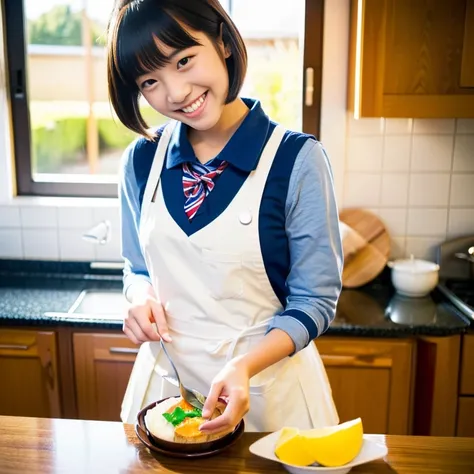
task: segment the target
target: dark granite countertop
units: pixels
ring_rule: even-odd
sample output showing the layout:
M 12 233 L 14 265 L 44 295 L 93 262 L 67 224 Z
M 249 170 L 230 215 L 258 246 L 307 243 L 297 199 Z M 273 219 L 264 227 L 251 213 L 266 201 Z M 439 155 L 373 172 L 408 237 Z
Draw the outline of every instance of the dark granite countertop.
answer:
M 88 263 L 30 262 L 0 261 L 0 326 L 67 326 L 121 329 L 121 322 L 108 319 L 63 318 L 46 316 L 47 312 L 66 313 L 84 289 L 113 290 L 120 291 L 122 284 L 121 275 L 118 271 L 92 272 Z M 469 326 L 469 321 L 436 290 L 424 298 L 406 298 L 396 294 L 390 282 L 388 270 L 373 282 L 357 290 L 344 289 L 341 294 L 335 319 L 325 335 L 377 337 L 405 337 L 419 335 L 442 336 L 463 333 Z

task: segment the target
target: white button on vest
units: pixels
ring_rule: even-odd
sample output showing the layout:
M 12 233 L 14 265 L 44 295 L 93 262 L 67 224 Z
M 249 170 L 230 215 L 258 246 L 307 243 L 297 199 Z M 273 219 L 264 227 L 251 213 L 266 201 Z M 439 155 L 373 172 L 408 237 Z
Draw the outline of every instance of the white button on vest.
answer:
M 244 225 L 247 225 L 251 223 L 252 221 L 252 216 L 250 212 L 248 211 L 244 211 L 240 213 L 239 218 L 240 222 Z

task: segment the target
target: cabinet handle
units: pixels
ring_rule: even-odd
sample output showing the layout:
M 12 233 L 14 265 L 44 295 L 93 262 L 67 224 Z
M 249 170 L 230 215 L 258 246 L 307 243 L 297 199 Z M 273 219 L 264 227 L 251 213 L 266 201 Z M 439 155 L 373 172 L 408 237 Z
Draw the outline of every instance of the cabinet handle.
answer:
M 24 351 L 28 350 L 31 346 L 32 345 L 23 345 L 5 344 L 0 344 L 0 349 L 16 350 L 20 350 Z
M 359 362 L 359 363 L 372 364 L 375 360 L 386 356 L 388 354 L 361 354 L 356 356 L 354 355 L 333 355 L 321 354 L 321 358 L 323 362 L 329 365 L 353 365 Z
M 314 69 L 311 67 L 307 67 L 305 73 L 305 105 L 309 107 L 313 105 L 314 83 Z
M 110 353 L 115 354 L 138 354 L 139 350 L 140 349 L 121 347 L 110 347 L 109 350 Z
M 344 355 L 321 355 L 323 362 L 331 364 L 352 364 L 356 362 L 357 361 L 357 357 L 356 356 Z

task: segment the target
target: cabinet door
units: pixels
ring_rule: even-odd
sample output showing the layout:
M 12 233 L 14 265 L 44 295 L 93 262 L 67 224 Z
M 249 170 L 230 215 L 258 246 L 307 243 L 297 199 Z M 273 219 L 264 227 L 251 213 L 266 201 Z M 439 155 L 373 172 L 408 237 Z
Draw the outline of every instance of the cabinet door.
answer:
M 138 350 L 137 346 L 133 344 L 122 334 L 102 334 L 76 333 L 73 337 L 74 365 L 75 367 L 78 416 L 81 419 L 113 421 L 120 421 L 120 411 L 123 398 Z
M 349 104 L 356 117 L 410 117 L 414 118 L 457 117 L 474 117 L 474 90 L 472 86 L 474 65 L 474 0 L 433 0 L 429 2 L 422 0 L 351 0 L 351 30 Z
M 58 381 L 58 375 L 56 340 L 55 332 L 23 330 L 0 329 L 0 379 L 2 388 L 0 392 L 0 415 L 39 417 L 61 417 Z
M 365 433 L 398 434 L 411 434 L 411 415 L 413 366 L 414 362 L 414 346 L 411 340 L 389 340 L 341 338 L 324 336 L 315 341 L 326 369 L 341 422 L 361 417 Z
M 458 408 L 457 424 L 456 435 L 462 437 L 474 437 L 474 397 L 459 397 Z

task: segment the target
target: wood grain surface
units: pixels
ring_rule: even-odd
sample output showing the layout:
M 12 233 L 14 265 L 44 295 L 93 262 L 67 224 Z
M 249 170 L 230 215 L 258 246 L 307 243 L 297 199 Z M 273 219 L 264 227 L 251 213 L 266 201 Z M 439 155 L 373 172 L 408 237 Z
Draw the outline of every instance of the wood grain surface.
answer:
M 246 433 L 236 444 L 220 455 L 205 459 L 183 460 L 152 455 L 137 439 L 132 425 L 125 425 L 118 422 L 104 422 L 58 419 L 46 419 L 0 416 L 0 474 L 33 473 L 37 474 L 54 473 L 142 473 L 147 472 L 183 474 L 278 473 L 287 472 L 277 463 L 262 459 L 250 453 L 248 447 L 264 433 Z M 374 436 L 374 440 L 387 444 L 389 453 L 386 458 L 354 468 L 350 473 L 382 473 L 465 474 L 473 472 L 474 460 L 474 438 L 456 438 L 393 436 Z
M 339 216 L 340 220 L 359 234 L 368 243 L 363 248 L 345 259 L 342 279 L 344 287 L 349 288 L 357 288 L 373 280 L 383 270 L 387 263 L 391 248 L 390 237 L 382 221 L 374 214 L 368 211 L 361 209 L 356 208 L 352 209 L 345 209 L 341 211 Z

